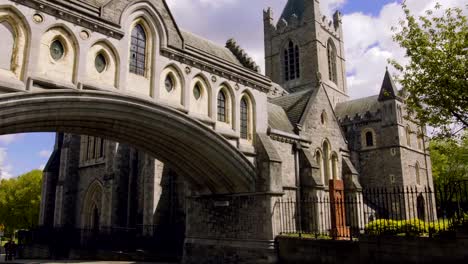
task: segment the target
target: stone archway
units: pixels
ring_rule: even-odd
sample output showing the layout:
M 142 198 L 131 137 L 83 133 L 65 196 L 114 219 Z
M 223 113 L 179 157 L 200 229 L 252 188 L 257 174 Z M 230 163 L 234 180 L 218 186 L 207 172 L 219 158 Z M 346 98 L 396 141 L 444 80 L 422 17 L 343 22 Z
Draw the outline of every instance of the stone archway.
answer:
M 246 193 L 255 191 L 255 171 L 253 165 L 244 155 L 221 136 L 200 122 L 193 119 L 181 112 L 162 104 L 136 97 L 114 93 L 91 91 L 61 90 L 50 90 L 42 92 L 5 94 L 0 96 L 0 135 L 5 134 L 29 132 L 61 132 L 99 136 L 111 140 L 131 144 L 164 162 L 170 165 L 178 173 L 186 177 L 196 192 L 203 193 L 227 194 L 234 193 Z
M 83 202 L 83 206 L 81 212 L 81 227 L 85 229 L 95 230 L 99 230 L 100 224 L 102 217 L 101 215 L 102 211 L 102 205 L 103 187 L 98 181 L 94 181 L 88 188 Z

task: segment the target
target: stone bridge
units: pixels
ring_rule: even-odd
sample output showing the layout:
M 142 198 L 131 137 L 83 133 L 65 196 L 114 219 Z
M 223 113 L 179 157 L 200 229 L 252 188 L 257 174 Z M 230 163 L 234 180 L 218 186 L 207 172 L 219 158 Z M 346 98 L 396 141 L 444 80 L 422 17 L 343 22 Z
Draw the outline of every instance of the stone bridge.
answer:
M 63 132 L 104 137 L 110 140 L 128 143 L 152 155 L 175 169 L 180 171 L 182 175 L 189 175 L 189 180 L 195 189 L 202 193 L 232 193 L 253 192 L 255 187 L 255 171 L 252 163 L 235 147 L 222 136 L 204 124 L 184 113 L 162 104 L 139 97 L 119 93 L 96 91 L 72 90 L 47 90 L 35 92 L 19 92 L 0 95 L 0 134 L 5 134 L 31 132 Z

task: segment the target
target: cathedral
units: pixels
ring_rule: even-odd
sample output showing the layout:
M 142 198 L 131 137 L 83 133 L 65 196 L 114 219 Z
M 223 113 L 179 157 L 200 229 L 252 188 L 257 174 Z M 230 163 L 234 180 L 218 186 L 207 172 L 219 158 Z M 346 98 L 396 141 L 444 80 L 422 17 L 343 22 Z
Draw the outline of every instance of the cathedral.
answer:
M 10 55 L 0 57 L 0 76 L 13 79 L 33 70 L 33 89 L 45 89 L 43 84 L 52 79 L 55 86 L 81 90 L 116 91 L 156 102 L 172 108 L 213 130 L 227 142 L 238 149 L 255 168 L 255 187 L 257 192 L 273 198 L 301 199 L 342 196 L 358 197 L 363 189 L 414 186 L 422 189 L 433 185 L 425 128 L 405 118 L 406 113 L 404 97 L 397 89 L 389 72 L 382 68 L 382 81 L 380 93 L 373 96 L 351 100 L 348 95 L 342 15 L 337 11 L 330 19 L 320 13 L 319 0 L 289 0 L 277 22 L 273 16 L 273 9 L 263 11 L 265 58 L 265 74 L 260 73 L 259 68 L 233 38 L 223 46 L 179 28 L 165 0 L 74 0 L 70 1 L 0 0 L 0 32 L 2 36 L 1 50 L 11 50 Z M 181 164 L 164 155 L 154 156 L 129 142 L 114 142 L 110 136 L 99 136 L 100 131 L 94 131 L 93 135 L 81 135 L 65 132 L 57 132 L 54 150 L 44 170 L 40 222 L 41 227 L 68 227 L 86 230 L 134 229 L 142 236 L 156 236 L 181 248 L 198 238 L 189 236 L 201 226 L 187 217 L 193 208 L 187 205 L 187 198 L 208 194 L 212 187 L 202 188 L 196 177 L 191 177 L 190 164 Z M 25 55 L 34 54 L 33 65 L 26 68 L 21 64 Z M 273 241 L 277 231 L 271 231 L 263 240 Z M 160 153 L 170 153 L 169 147 Z

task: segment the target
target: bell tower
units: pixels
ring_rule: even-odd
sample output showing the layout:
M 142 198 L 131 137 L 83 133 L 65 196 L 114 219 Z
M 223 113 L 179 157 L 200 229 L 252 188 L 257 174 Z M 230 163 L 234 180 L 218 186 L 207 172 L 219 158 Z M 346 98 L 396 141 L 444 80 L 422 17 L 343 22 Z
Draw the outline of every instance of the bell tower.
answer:
M 292 93 L 306 89 L 315 89 L 319 81 L 323 83 L 333 104 L 348 100 L 347 89 L 341 12 L 336 11 L 331 20 L 320 14 L 320 0 L 289 0 L 286 5 L 277 23 L 274 22 L 272 8 L 264 10 L 265 71 L 267 76 L 287 90 Z

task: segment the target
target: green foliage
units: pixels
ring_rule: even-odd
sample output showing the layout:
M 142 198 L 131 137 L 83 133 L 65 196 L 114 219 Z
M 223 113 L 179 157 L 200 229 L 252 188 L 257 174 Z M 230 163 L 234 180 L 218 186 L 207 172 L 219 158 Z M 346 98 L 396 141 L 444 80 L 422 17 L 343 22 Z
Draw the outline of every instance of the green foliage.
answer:
M 432 167 L 434 182 L 439 192 L 437 195 L 437 203 L 443 205 L 454 200 L 457 192 L 458 182 L 462 180 L 468 180 L 468 137 L 465 136 L 462 140 L 446 139 L 435 139 L 431 140 L 429 148 L 432 163 Z
M 11 233 L 19 229 L 27 229 L 36 226 L 39 218 L 42 178 L 42 171 L 38 170 L 34 170 L 30 172 L 13 179 L 3 180 L 0 181 L 0 223 L 5 225 L 5 233 Z
M 401 220 L 397 220 L 380 219 L 372 221 L 365 226 L 365 230 L 366 234 L 373 235 L 405 236 L 426 236 L 430 234 L 434 235 L 438 235 L 445 231 L 449 231 L 451 226 L 454 223 L 446 219 L 441 220 L 434 222 L 426 222 L 419 219 Z
M 437 128 L 440 136 L 453 137 L 468 127 L 468 19 L 464 16 L 461 8 L 451 8 L 442 10 L 440 5 L 436 5 L 435 10 L 428 10 L 424 16 L 415 17 L 410 11 L 405 3 L 402 4 L 406 19 L 400 21 L 399 27 L 395 28 L 394 41 L 404 48 L 409 62 L 405 65 L 395 61 L 389 61 L 401 74 L 398 79 L 404 89 L 410 116 L 414 116 L 424 124 Z

